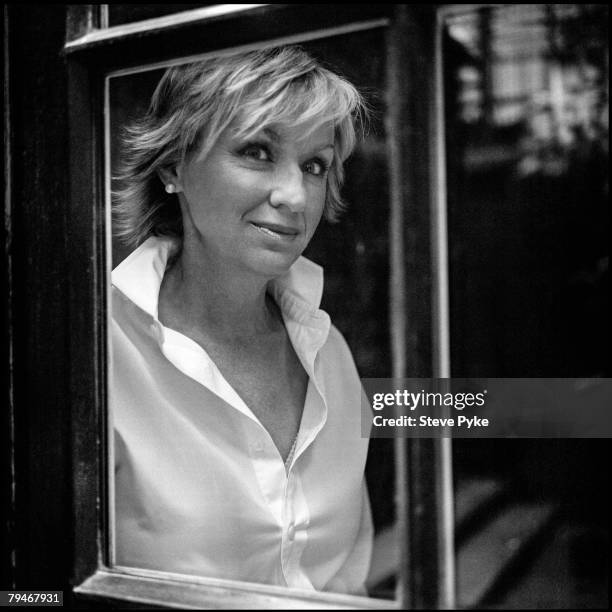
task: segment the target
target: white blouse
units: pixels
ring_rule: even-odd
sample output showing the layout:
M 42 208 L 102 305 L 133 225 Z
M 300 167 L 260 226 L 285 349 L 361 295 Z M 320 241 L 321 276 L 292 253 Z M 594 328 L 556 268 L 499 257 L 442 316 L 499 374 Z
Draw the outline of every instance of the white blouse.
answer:
M 364 475 L 368 441 L 361 436 L 360 413 L 361 384 L 350 352 L 340 333 L 331 325 L 328 315 L 318 308 L 322 292 L 322 269 L 302 256 L 286 275 L 271 284 L 270 291 L 280 308 L 292 344 L 309 378 L 303 414 L 294 450 L 286 467 L 268 432 L 220 372 L 202 347 L 187 337 L 162 325 L 158 319 L 158 296 L 167 261 L 174 243 L 169 239 L 149 238 L 113 271 L 110 393 L 111 421 L 114 431 L 115 474 L 114 561 L 116 565 L 309 589 L 361 594 L 369 567 L 373 531 Z

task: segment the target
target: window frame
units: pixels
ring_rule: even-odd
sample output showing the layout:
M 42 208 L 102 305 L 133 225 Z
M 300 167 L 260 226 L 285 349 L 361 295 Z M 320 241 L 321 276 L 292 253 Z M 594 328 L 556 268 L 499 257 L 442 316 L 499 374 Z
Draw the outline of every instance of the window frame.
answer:
M 100 601 L 191 608 L 311 608 L 404 609 L 408 607 L 454 607 L 454 566 L 450 440 L 396 440 L 397 514 L 403 543 L 397 597 L 393 601 L 213 579 L 193 579 L 166 573 L 108 567 L 109 514 L 106 368 L 108 352 L 107 327 L 108 305 L 107 264 L 109 251 L 108 208 L 105 196 L 104 84 L 108 74 L 171 59 L 182 60 L 209 51 L 253 45 L 264 40 L 290 42 L 373 27 L 386 26 L 387 65 L 388 99 L 387 133 L 390 174 L 391 303 L 390 309 L 395 376 L 444 376 L 447 369 L 447 291 L 445 239 L 445 198 L 440 186 L 443 154 L 439 111 L 441 90 L 440 26 L 435 5 L 347 5 L 293 5 L 220 5 L 103 29 L 103 5 L 70 5 L 67 14 L 67 37 L 64 53 L 68 72 L 70 173 L 69 212 L 72 253 L 70 260 L 71 287 L 70 388 L 72 411 L 74 562 L 72 581 L 77 601 Z M 422 130 L 405 129 L 417 119 Z M 417 90 L 426 95 L 410 95 Z

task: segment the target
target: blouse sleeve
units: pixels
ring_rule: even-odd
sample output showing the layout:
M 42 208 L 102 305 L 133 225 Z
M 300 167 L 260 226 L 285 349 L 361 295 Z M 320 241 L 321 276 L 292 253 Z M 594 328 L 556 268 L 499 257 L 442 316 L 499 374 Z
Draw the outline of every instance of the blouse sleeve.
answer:
M 374 533 L 369 498 L 365 478 L 362 485 L 362 498 L 360 527 L 353 547 L 344 564 L 326 586 L 325 590 L 330 592 L 345 593 L 354 595 L 367 596 L 365 584 L 369 571 L 371 559 Z

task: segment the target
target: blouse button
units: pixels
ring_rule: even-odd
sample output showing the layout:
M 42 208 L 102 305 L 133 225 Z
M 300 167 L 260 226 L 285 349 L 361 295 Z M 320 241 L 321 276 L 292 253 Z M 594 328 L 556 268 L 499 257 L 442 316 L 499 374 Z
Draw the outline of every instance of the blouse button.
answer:
M 263 443 L 261 442 L 257 442 L 252 445 L 253 452 L 260 453 L 263 451 L 264 447 Z
M 290 523 L 287 534 L 288 538 L 290 541 L 294 541 L 295 537 L 295 527 L 294 523 Z

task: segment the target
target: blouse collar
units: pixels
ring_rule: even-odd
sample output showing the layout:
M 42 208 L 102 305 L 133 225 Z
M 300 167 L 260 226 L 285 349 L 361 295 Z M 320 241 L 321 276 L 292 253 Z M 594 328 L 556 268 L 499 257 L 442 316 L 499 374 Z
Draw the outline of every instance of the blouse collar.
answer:
M 112 271 L 112 284 L 137 306 L 158 321 L 158 298 L 168 259 L 176 247 L 176 240 L 169 238 L 149 237 Z M 319 310 L 323 289 L 323 268 L 301 255 L 285 274 L 271 282 L 272 293 L 284 314 L 299 319 L 301 323 L 307 323 L 306 319 L 317 321 L 326 319 L 326 314 Z

